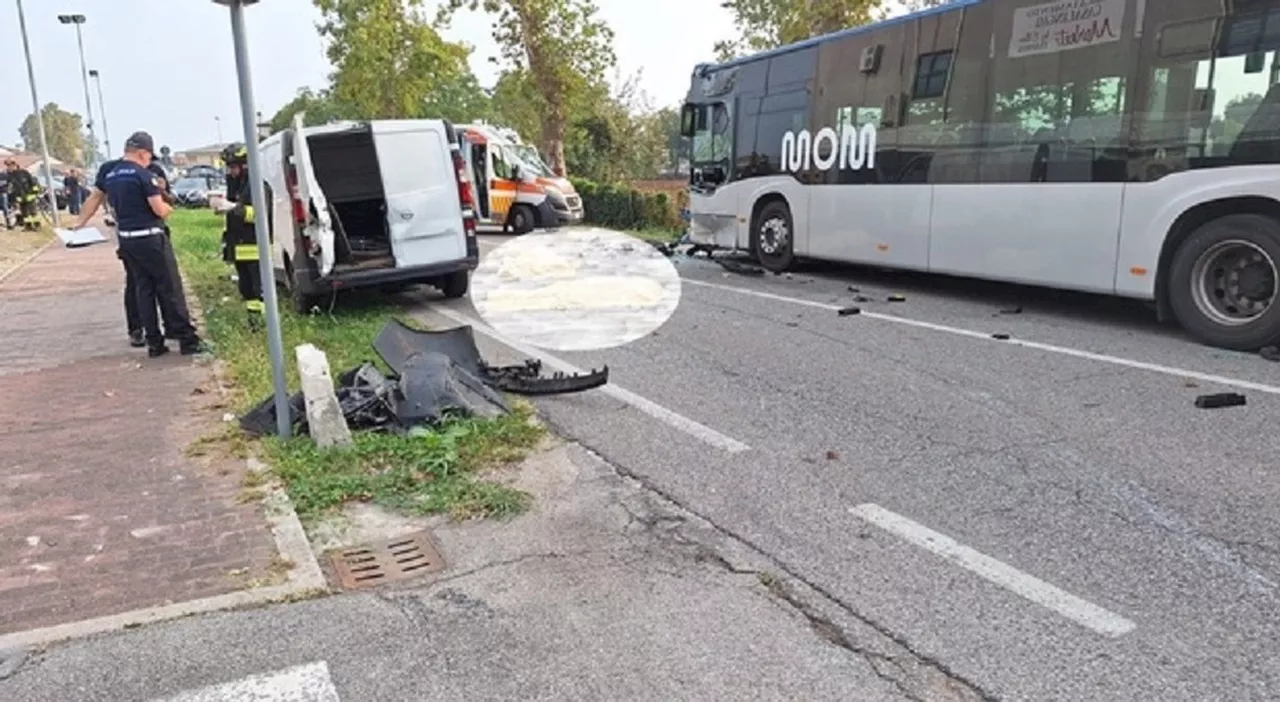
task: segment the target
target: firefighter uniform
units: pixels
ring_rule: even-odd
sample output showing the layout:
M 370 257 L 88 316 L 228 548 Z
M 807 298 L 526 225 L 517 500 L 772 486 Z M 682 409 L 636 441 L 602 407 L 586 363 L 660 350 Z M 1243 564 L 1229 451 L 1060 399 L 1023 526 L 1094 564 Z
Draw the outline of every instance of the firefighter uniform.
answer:
M 226 227 L 223 234 L 223 256 L 225 261 L 234 265 L 237 277 L 240 296 L 244 302 L 250 325 L 256 327 L 261 324 L 265 310 L 255 228 L 255 204 L 252 199 L 247 160 L 247 149 L 242 145 L 231 145 L 221 154 L 227 170 L 227 200 L 235 205 L 226 212 Z
M 18 223 L 25 229 L 31 231 L 39 229 L 40 225 L 37 202 L 40 194 L 40 188 L 35 178 L 27 171 L 18 167 L 15 161 L 10 160 L 5 163 L 8 171 L 8 187 L 9 199 L 14 205 L 18 213 Z

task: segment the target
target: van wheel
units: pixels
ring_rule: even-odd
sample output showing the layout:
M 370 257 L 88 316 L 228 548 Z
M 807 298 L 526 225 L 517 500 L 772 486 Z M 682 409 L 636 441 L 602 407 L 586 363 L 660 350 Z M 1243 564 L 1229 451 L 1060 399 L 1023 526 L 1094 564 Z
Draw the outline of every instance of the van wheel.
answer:
M 790 268 L 794 260 L 794 233 L 792 217 L 789 208 L 784 201 L 774 200 L 765 205 L 753 223 L 750 238 L 751 252 L 764 268 L 772 272 L 783 272 Z
M 536 216 L 532 207 L 522 204 L 513 207 L 509 216 L 509 225 L 513 233 L 519 235 L 528 233 L 534 229 Z
M 466 270 L 453 273 L 439 278 L 433 281 L 447 299 L 457 299 L 463 297 L 467 294 L 469 287 L 469 277 Z
M 1192 335 L 1208 345 L 1239 351 L 1252 351 L 1280 340 L 1280 232 L 1280 220 L 1260 214 L 1231 214 L 1206 223 L 1193 232 L 1177 249 L 1170 268 L 1169 303 L 1179 323 Z

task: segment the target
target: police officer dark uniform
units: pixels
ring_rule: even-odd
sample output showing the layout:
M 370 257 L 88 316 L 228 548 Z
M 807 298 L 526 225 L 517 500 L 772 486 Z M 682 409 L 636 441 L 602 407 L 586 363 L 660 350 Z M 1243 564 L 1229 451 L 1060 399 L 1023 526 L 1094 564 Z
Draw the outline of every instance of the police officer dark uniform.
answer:
M 237 276 L 239 292 L 245 304 L 250 326 L 255 328 L 260 325 L 265 311 L 254 222 L 256 213 L 251 191 L 246 146 L 233 143 L 223 151 L 222 156 L 227 172 L 227 201 L 234 204 L 226 213 L 226 227 L 223 234 L 223 256 L 225 261 L 234 265 Z
M 185 355 L 199 353 L 203 347 L 184 304 L 180 306 L 175 290 L 181 287 L 181 279 L 173 275 L 166 257 L 168 240 L 165 236 L 164 221 L 172 209 L 164 200 L 160 189 L 161 181 L 148 169 L 154 149 L 153 139 L 146 132 L 137 132 L 126 140 L 124 158 L 115 162 L 96 185 L 109 202 L 115 215 L 120 255 L 128 271 L 134 276 L 134 298 L 149 355 L 155 357 L 168 353 L 157 312 L 157 305 L 172 322 L 170 333 L 179 339 L 181 352 Z M 82 216 L 82 226 L 93 212 L 87 210 Z
M 40 189 L 34 177 L 27 170 L 19 168 L 15 160 L 9 158 L 5 163 L 8 179 L 8 192 L 10 202 L 14 204 L 18 212 L 18 222 L 25 230 L 34 231 L 38 229 L 40 225 L 37 202 L 40 193 Z
M 167 172 L 154 158 L 148 168 L 154 176 L 160 180 L 160 187 L 164 201 L 172 207 L 178 201 L 171 191 Z M 173 235 L 167 221 L 163 226 L 166 241 L 165 254 L 172 278 L 176 281 L 181 281 L 181 276 L 171 239 Z M 185 296 L 185 292 L 180 284 L 175 290 L 176 299 L 178 303 L 176 307 L 180 309 L 188 309 Z M 163 316 L 164 309 L 161 308 L 166 338 L 177 339 L 173 334 L 173 325 L 171 320 Z

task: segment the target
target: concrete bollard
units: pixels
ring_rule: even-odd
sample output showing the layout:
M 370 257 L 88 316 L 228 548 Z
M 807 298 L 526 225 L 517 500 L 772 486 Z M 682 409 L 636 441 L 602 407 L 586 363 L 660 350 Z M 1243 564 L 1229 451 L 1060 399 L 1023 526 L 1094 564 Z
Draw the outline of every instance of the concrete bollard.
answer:
M 352 437 L 342 412 L 334 387 L 326 355 L 311 343 L 296 346 L 295 352 L 306 408 L 306 413 L 310 436 L 320 448 L 351 445 Z

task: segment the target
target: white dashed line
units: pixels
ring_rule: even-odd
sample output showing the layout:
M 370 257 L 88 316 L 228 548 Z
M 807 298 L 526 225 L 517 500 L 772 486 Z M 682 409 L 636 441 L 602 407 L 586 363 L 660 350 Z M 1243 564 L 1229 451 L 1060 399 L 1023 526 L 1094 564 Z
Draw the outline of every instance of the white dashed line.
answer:
M 185 692 L 156 702 L 341 702 L 331 677 L 327 663 L 321 661 L 266 674 L 252 676 L 226 683 Z
M 738 453 L 750 450 L 748 445 L 610 382 L 597 390 L 646 414 L 715 447 L 731 453 Z M 531 347 L 509 338 L 470 316 L 441 305 L 435 305 L 428 309 L 459 323 L 471 326 L 474 330 L 529 357 L 540 359 L 544 364 L 562 372 L 574 374 L 587 371 L 539 349 Z
M 1162 374 L 1184 379 L 1189 379 L 1241 389 L 1276 395 L 1280 395 L 1280 386 L 1276 386 L 1152 363 L 1015 338 L 995 341 L 989 333 L 863 310 L 861 317 L 982 340 L 988 342 L 1010 345 Z M 685 278 L 683 284 L 736 293 L 763 299 L 833 311 L 841 310 L 843 306 Z
M 850 513 L 915 545 L 925 549 L 1025 598 L 1100 634 L 1115 637 L 1128 633 L 1135 628 L 1134 622 L 1066 592 L 1052 585 L 977 551 L 911 520 L 874 504 L 863 504 L 850 509 Z

